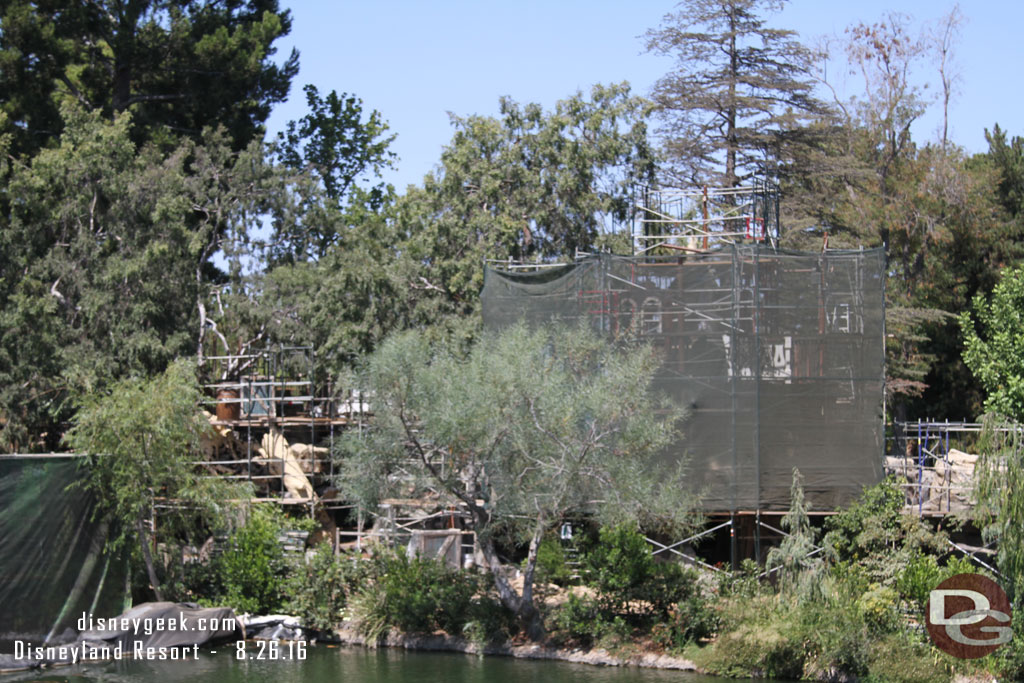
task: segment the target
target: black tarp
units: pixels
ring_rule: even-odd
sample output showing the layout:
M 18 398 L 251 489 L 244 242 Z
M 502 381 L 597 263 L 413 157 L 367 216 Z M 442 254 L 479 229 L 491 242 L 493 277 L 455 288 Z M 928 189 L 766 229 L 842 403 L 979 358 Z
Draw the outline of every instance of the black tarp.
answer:
M 786 510 L 794 467 L 800 470 L 809 502 L 816 510 L 833 509 L 850 501 L 864 486 L 880 481 L 882 474 L 884 359 L 884 254 L 882 250 L 834 251 L 818 254 L 778 251 L 759 245 L 725 245 L 714 252 L 676 257 L 638 257 L 592 256 L 570 265 L 529 272 L 487 270 L 482 295 L 484 326 L 497 329 L 519 320 L 537 323 L 583 319 L 614 340 L 644 341 L 657 347 L 664 360 L 653 387 L 690 409 L 681 440 L 666 454 L 667 464 L 688 457 L 694 490 L 701 491 L 707 511 Z

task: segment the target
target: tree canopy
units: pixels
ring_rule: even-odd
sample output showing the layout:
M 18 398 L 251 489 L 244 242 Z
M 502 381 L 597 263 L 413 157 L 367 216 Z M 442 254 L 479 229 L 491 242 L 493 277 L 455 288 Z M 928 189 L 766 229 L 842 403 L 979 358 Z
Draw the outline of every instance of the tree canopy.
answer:
M 659 359 L 651 348 L 615 349 L 586 329 L 549 328 L 532 331 L 521 325 L 496 333 L 487 333 L 467 349 L 459 344 L 432 344 L 415 331 L 389 337 L 368 360 L 364 382 L 373 393 L 375 421 L 371 431 L 346 433 L 341 448 L 339 487 L 351 499 L 367 507 L 386 497 L 407 497 L 437 491 L 441 500 L 463 506 L 504 604 L 535 630 L 539 626 L 532 591 L 539 544 L 545 532 L 565 520 L 587 514 L 665 524 L 687 524 L 695 499 L 683 482 L 681 467 L 658 456 L 671 440 L 680 409 L 656 403 L 648 389 Z M 502 538 L 529 543 L 522 592 L 514 591 L 497 554 Z
M 796 40 L 794 31 L 769 27 L 760 15 L 783 4 L 775 0 L 688 0 L 674 13 L 666 15 L 660 28 L 647 31 L 647 51 L 675 58 L 674 68 L 655 83 L 652 95 L 657 104 L 669 169 L 676 182 L 735 187 L 755 174 L 773 176 L 776 163 L 772 158 L 781 138 L 788 135 L 822 106 L 813 98 L 810 74 L 811 52 Z
M 204 128 L 223 125 L 234 150 L 240 150 L 258 137 L 273 105 L 284 100 L 298 68 L 297 51 L 281 64 L 274 63 L 274 41 L 290 32 L 290 12 L 279 9 L 277 0 L 146 0 L 36 3 L 25 0 L 0 1 L 0 108 L 14 137 L 12 148 L 16 154 L 30 153 L 55 141 L 63 128 L 62 104 L 69 100 L 111 119 L 124 111 L 132 111 L 132 140 L 138 143 L 153 139 L 172 144 L 182 135 L 198 140 Z

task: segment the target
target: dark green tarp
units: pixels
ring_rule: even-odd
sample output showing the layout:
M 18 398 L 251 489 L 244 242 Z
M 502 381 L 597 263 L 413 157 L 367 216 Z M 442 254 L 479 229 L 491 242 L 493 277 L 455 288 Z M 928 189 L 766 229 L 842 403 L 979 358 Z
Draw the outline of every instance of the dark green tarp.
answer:
M 84 488 L 72 486 L 82 475 L 76 458 L 48 458 L 44 459 L 0 459 L 0 642 L 17 638 L 43 641 L 49 634 L 54 642 L 72 637 L 76 622 L 83 612 L 103 618 L 120 614 L 125 607 L 127 562 L 124 552 L 110 553 L 107 542 L 112 530 L 108 524 L 94 517 L 95 500 Z
M 884 254 L 882 250 L 834 251 L 818 254 L 777 251 L 758 245 L 726 245 L 714 252 L 676 257 L 637 257 L 593 256 L 569 265 L 529 273 L 487 269 L 482 297 L 484 324 L 497 329 L 522 319 L 535 323 L 583 320 L 615 340 L 641 340 L 656 346 L 664 359 L 654 387 L 690 409 L 680 441 L 666 456 L 667 462 L 688 458 L 694 489 L 704 492 L 704 508 L 709 511 L 786 510 L 794 467 L 804 475 L 805 492 L 814 510 L 830 510 L 842 505 L 882 478 L 884 359 Z

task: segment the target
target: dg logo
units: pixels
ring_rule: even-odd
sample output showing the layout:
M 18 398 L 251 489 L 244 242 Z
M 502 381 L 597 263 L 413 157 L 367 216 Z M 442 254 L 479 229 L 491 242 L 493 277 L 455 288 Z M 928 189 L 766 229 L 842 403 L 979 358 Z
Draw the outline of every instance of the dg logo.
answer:
M 955 657 L 969 659 L 984 657 L 1012 639 L 1011 610 L 1007 595 L 997 583 L 979 574 L 959 574 L 943 581 L 931 592 L 926 609 L 927 629 L 933 641 L 938 648 Z

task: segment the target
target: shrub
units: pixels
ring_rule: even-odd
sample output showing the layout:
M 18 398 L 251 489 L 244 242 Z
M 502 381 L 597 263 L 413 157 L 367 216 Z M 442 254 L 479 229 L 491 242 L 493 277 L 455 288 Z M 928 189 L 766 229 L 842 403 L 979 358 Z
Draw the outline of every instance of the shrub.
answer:
M 694 658 L 698 665 L 712 673 L 741 678 L 759 677 L 796 679 L 802 676 L 805 657 L 803 644 L 786 631 L 783 623 L 773 620 L 768 621 L 752 620 L 739 626 L 736 630 L 720 635 L 713 646 L 694 652 Z
M 553 640 L 560 643 L 572 643 L 584 647 L 589 647 L 602 636 L 605 628 L 605 621 L 600 605 L 596 599 L 586 596 L 582 597 L 575 594 L 570 594 L 566 602 L 555 609 L 552 614 L 547 626 Z
M 289 525 L 286 515 L 275 506 L 255 505 L 250 508 L 247 522 L 232 534 L 225 549 L 212 563 L 221 585 L 220 595 L 227 604 L 242 612 L 267 614 L 280 611 L 284 605 L 285 593 L 285 583 L 291 567 L 278 538 L 283 529 Z
M 769 589 L 759 578 L 762 569 L 752 558 L 743 559 L 737 571 L 723 571 L 716 574 L 718 594 L 723 597 L 732 597 L 751 598 L 766 594 Z
M 369 577 L 372 564 L 350 554 L 335 555 L 329 543 L 321 543 L 305 563 L 294 572 L 288 583 L 289 602 L 288 610 L 300 618 L 305 626 L 324 631 L 332 629 L 342 620 L 342 612 L 352 595 Z
M 651 630 L 652 638 L 665 648 L 679 650 L 689 643 L 706 638 L 717 632 L 722 622 L 712 606 L 697 590 L 678 603 L 669 615 L 666 621 L 656 624 Z
M 551 583 L 561 586 L 566 586 L 571 582 L 572 570 L 567 561 L 566 553 L 561 541 L 552 533 L 543 538 L 538 548 L 536 567 L 536 580 L 538 584 Z
M 899 595 L 894 589 L 875 584 L 857 600 L 856 605 L 863 616 L 864 622 L 872 633 L 882 634 L 892 632 L 898 629 L 901 623 L 901 618 L 898 611 Z
M 369 637 L 379 636 L 388 628 L 396 628 L 404 632 L 430 632 L 442 630 L 450 634 L 461 634 L 467 622 L 480 614 L 473 609 L 474 596 L 481 590 L 483 583 L 478 575 L 469 572 L 450 570 L 439 561 L 409 556 L 400 548 L 397 552 L 380 555 L 374 562 L 372 579 L 360 590 L 352 601 L 353 616 L 360 625 L 360 630 Z
M 927 601 L 931 590 L 944 579 L 944 575 L 935 556 L 916 553 L 907 564 L 903 571 L 898 576 L 896 582 L 896 588 L 903 597 L 916 603 L 917 607 L 922 607 Z
M 600 530 L 597 541 L 584 552 L 583 564 L 590 582 L 598 592 L 598 600 L 607 622 L 617 615 L 629 617 L 648 616 L 664 619 L 677 603 L 687 598 L 693 593 L 697 574 L 673 562 L 658 562 L 653 556 L 646 540 L 634 524 L 623 524 L 613 527 L 605 527 Z
M 904 634 L 892 634 L 873 644 L 868 676 L 864 679 L 869 683 L 930 683 L 951 678 L 945 658 L 936 656 L 934 649 L 922 642 L 915 641 Z

